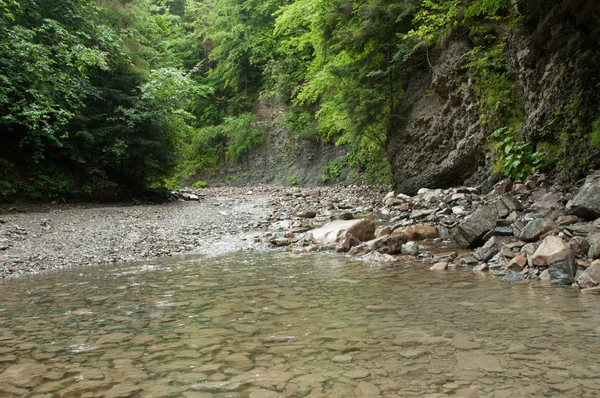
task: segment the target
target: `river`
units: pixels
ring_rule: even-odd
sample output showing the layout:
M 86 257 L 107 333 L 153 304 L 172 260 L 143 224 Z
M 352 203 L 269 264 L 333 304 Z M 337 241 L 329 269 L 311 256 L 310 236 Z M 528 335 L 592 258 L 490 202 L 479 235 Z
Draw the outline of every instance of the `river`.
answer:
M 374 266 L 335 255 L 321 254 L 294 255 L 278 252 L 240 252 L 218 257 L 183 257 L 139 263 L 58 271 L 6 280 L 0 283 L 0 396 L 7 397 L 324 397 L 382 396 L 393 397 L 521 397 L 558 396 L 593 397 L 600 396 L 600 297 L 572 290 L 533 283 L 510 283 L 473 271 L 431 272 L 420 262 L 407 262 L 391 267 Z

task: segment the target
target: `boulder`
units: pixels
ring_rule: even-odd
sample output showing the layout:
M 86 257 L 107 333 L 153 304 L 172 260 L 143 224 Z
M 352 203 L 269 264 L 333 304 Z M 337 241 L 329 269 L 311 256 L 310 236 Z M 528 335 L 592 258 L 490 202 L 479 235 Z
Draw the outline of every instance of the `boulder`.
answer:
M 495 228 L 497 219 L 507 217 L 509 213 L 502 200 L 498 200 L 480 208 L 457 227 L 452 237 L 460 246 L 467 247 L 474 247 L 479 246 L 487 232 Z
M 348 252 L 351 248 L 360 244 L 360 241 L 351 234 L 347 232 L 345 232 L 339 240 L 339 241 L 336 246 L 335 251 L 338 252 Z
M 588 235 L 587 242 L 589 245 L 588 257 L 592 258 L 593 259 L 599 259 L 600 257 L 600 232 L 595 232 L 597 233 L 591 233 Z
M 572 250 L 568 248 L 568 250 L 551 259 L 548 264 L 548 270 L 550 274 L 550 279 L 552 284 L 563 285 L 571 285 L 575 280 L 575 276 L 577 269 L 575 258 Z
M 500 237 L 496 236 L 492 236 L 489 240 L 487 240 L 483 246 L 478 248 L 474 252 L 474 257 L 479 260 L 483 262 L 488 261 L 498 253 L 501 245 L 507 241 L 507 238 Z
M 367 262 L 383 264 L 397 261 L 397 259 L 393 256 L 388 254 L 384 254 L 377 252 L 371 252 L 359 259 L 365 262 Z
M 316 211 L 306 210 L 308 211 L 302 211 L 297 213 L 296 216 L 302 218 L 307 218 L 311 219 L 316 217 L 317 213 Z
M 558 209 L 563 208 L 564 198 L 562 194 L 558 192 L 548 192 L 543 190 L 536 192 L 533 196 L 534 203 L 532 204 L 531 208 L 539 211 L 546 210 Z
M 536 250 L 532 257 L 532 261 L 533 265 L 538 266 L 548 266 L 549 263 L 553 258 L 564 257 L 566 252 L 569 252 L 570 250 L 566 245 L 562 239 L 556 236 L 549 236 L 544 239 Z
M 388 207 L 393 207 L 400 206 L 405 203 L 403 200 L 393 197 L 392 197 L 385 200 L 385 206 Z
M 574 252 L 575 255 L 579 257 L 583 257 L 587 255 L 590 248 L 590 245 L 586 239 L 580 236 L 576 236 L 572 238 L 571 238 L 569 242 L 569 245 Z
M 382 237 L 377 251 L 388 254 L 394 254 L 402 252 L 402 245 L 407 242 L 408 238 L 405 234 L 396 234 L 392 233 L 392 234 Z
M 386 199 L 395 198 L 395 193 L 392 191 L 385 195 L 382 201 L 385 205 L 386 202 L 388 200 Z
M 493 195 L 498 196 L 500 196 L 508 193 L 512 191 L 513 187 L 513 182 L 509 179 L 505 179 L 495 184 L 493 192 Z
M 550 281 L 554 284 L 565 285 L 573 283 L 576 271 L 575 257 L 573 252 L 564 242 L 561 238 L 554 236 L 547 236 L 542 242 L 532 257 L 533 265 L 540 266 L 548 266 L 548 270 L 550 275 Z
M 471 256 L 466 256 L 461 258 L 460 259 L 460 264 L 470 266 L 475 266 L 479 264 L 479 262 L 475 257 Z
M 516 271 L 521 272 L 527 264 L 527 258 L 523 256 L 519 255 L 511 259 L 511 260 L 506 267 L 505 270 Z
M 486 271 L 489 270 L 489 265 L 486 263 L 482 263 L 473 268 L 473 271 L 480 272 Z
M 362 243 L 353 247 L 350 250 L 349 254 L 356 256 L 356 255 L 360 255 L 375 251 L 388 254 L 393 254 L 400 253 L 402 245 L 408 241 L 407 235 L 397 233 L 399 234 L 394 234 L 386 235 L 382 237 Z
M 592 288 L 600 285 L 600 262 L 596 262 L 596 263 L 587 268 L 583 273 L 577 280 L 578 285 L 582 288 Z
M 395 229 L 391 234 L 403 234 L 407 236 L 407 240 L 414 241 L 429 239 L 434 239 L 438 237 L 438 231 L 436 227 L 432 225 L 426 224 L 417 225 Z
M 419 254 L 419 248 L 416 242 L 412 241 L 410 241 L 401 246 L 401 253 L 404 255 L 411 255 L 415 256 Z
M 382 237 L 391 234 L 392 230 L 391 227 L 388 226 L 383 228 L 377 233 L 377 237 Z
M 369 219 L 359 219 L 355 220 L 337 220 L 326 224 L 320 228 L 310 231 L 307 236 L 310 241 L 317 244 L 327 245 L 330 244 L 335 244 L 340 240 L 344 233 L 348 233 L 352 235 L 357 239 L 361 241 L 367 241 L 374 238 L 375 225 L 373 221 Z
M 430 266 L 430 270 L 434 271 L 438 271 L 445 270 L 448 268 L 448 262 L 437 262 L 439 263 L 435 263 L 431 268 Z
M 600 171 L 587 177 L 585 182 L 575 197 L 573 198 L 569 212 L 569 214 L 588 219 L 595 219 L 600 217 Z
M 559 227 L 554 221 L 544 218 L 536 218 L 528 223 L 523 229 L 519 235 L 519 239 L 528 242 L 532 242 L 537 240 L 543 235 Z
M 509 213 L 511 212 L 522 211 L 524 208 L 520 201 L 511 195 L 504 195 L 501 199 L 502 203 L 506 206 L 509 211 Z

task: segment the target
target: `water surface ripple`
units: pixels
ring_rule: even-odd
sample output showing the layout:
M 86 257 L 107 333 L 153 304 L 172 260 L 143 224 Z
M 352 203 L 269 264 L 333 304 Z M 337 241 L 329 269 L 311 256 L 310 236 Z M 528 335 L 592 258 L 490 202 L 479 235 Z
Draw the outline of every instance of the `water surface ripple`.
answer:
M 7 397 L 325 397 L 382 396 L 471 397 L 593 397 L 600 396 L 600 297 L 582 294 L 571 289 L 531 284 L 509 284 L 486 275 L 465 271 L 434 273 L 418 262 L 392 267 L 372 267 L 334 255 L 312 254 L 298 257 L 282 253 L 238 253 L 216 258 L 182 258 L 110 267 L 77 269 L 6 280 L 0 284 L 0 396 Z

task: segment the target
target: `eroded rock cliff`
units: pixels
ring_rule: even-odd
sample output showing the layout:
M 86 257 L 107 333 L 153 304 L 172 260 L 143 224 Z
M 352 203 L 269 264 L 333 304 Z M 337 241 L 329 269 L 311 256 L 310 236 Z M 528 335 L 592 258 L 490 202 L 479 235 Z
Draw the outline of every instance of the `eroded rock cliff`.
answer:
M 499 24 L 491 27 L 502 46 L 507 78 L 522 110 L 517 133 L 534 148 L 542 142 L 547 144 L 537 148 L 542 151 L 552 151 L 553 171 L 571 179 L 578 178 L 590 169 L 600 165 L 598 148 L 590 148 L 589 141 L 592 122 L 600 116 L 600 10 L 596 0 L 567 0 L 549 5 L 547 1 L 530 0 L 519 3 L 517 11 L 518 19 L 514 24 Z M 490 134 L 502 124 L 485 120 L 481 94 L 476 88 L 466 54 L 480 44 L 470 32 L 458 29 L 445 39 L 438 54 L 429 48 L 416 53 L 410 61 L 403 101 L 397 106 L 398 122 L 388 135 L 388 158 L 390 162 L 397 191 L 413 195 L 421 187 L 447 187 L 463 183 L 478 184 L 490 181 L 493 157 L 490 147 Z

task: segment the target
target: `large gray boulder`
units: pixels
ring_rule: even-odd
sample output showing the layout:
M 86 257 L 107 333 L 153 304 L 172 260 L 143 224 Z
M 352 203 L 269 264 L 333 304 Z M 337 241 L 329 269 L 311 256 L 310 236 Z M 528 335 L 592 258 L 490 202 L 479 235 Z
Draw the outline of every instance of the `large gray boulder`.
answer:
M 558 224 L 551 220 L 544 218 L 537 218 L 530 221 L 521 232 L 519 236 L 520 240 L 528 242 L 532 242 L 537 240 L 543 235 L 553 230 L 554 229 L 558 228 Z
M 369 219 L 359 219 L 355 220 L 338 220 L 330 222 L 319 228 L 311 231 L 307 235 L 308 239 L 317 244 L 326 245 L 335 244 L 343 237 L 345 233 L 349 233 L 357 239 L 361 241 L 366 241 L 374 239 L 375 225 L 373 221 Z
M 502 200 L 498 200 L 480 208 L 457 227 L 452 236 L 452 237 L 460 246 L 467 247 L 475 247 L 479 246 L 487 232 L 495 228 L 497 219 L 505 218 L 509 213 L 509 210 Z
M 552 284 L 563 285 L 569 285 L 575 282 L 575 276 L 577 269 L 574 253 L 570 248 L 559 256 L 554 257 L 548 264 L 548 268 L 550 275 L 550 280 Z
M 576 215 L 579 217 L 590 219 L 595 219 L 600 217 L 600 171 L 587 177 L 585 182 L 575 197 L 573 198 L 571 208 L 568 213 Z

